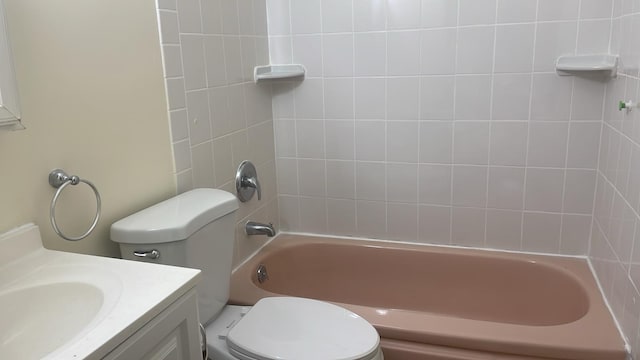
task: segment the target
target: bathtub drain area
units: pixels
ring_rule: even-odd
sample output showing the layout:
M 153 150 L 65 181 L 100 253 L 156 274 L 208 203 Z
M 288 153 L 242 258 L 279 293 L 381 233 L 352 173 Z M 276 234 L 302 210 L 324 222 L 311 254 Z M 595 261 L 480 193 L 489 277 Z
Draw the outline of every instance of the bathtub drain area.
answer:
M 258 282 L 261 284 L 268 280 L 269 278 L 266 266 L 264 264 L 260 264 L 257 269 L 256 271 Z

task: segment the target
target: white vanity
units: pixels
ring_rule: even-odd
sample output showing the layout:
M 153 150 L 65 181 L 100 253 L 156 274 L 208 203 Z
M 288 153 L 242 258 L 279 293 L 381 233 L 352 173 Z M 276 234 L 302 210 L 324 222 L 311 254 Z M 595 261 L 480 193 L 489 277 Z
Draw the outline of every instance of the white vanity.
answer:
M 201 354 L 195 285 L 199 277 L 199 270 L 151 264 L 101 257 L 54 251 L 43 248 L 38 227 L 32 223 L 0 235 L 0 319 L 0 359 L 147 359 L 190 360 L 201 359 Z

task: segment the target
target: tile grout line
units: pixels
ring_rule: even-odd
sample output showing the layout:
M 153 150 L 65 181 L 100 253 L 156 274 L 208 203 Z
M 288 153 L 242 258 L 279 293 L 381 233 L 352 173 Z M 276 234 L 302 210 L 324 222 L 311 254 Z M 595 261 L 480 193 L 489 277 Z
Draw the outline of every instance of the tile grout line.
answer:
M 420 164 L 420 152 L 422 140 L 421 137 L 421 123 L 420 119 L 422 118 L 422 85 L 421 76 L 417 77 L 418 85 L 418 116 L 417 139 L 418 137 L 417 146 L 417 156 L 418 160 L 416 164 L 415 176 L 416 182 L 415 191 L 417 191 L 415 195 L 416 199 L 416 205 L 415 212 L 416 218 L 415 229 L 415 241 L 420 242 L 422 241 L 420 234 L 421 217 L 420 215 L 419 196 L 421 183 L 420 182 Z M 420 30 L 419 42 L 419 60 L 418 62 L 420 75 L 422 74 L 422 61 L 424 56 L 422 46 L 424 31 Z M 424 5 L 423 1 L 420 1 L 419 8 L 419 14 L 422 14 Z M 420 25 L 422 25 L 422 18 L 420 18 Z
M 357 180 L 356 157 L 356 89 L 356 66 L 355 43 L 355 9 L 354 0 L 350 0 L 351 8 L 351 32 L 353 35 L 353 48 L 352 52 L 353 60 L 353 77 L 351 80 L 351 103 L 352 107 L 351 111 L 353 131 L 352 140 L 353 142 L 351 152 L 353 163 L 352 169 L 353 181 L 353 196 L 354 216 L 353 225 L 355 233 L 359 233 L 358 224 L 358 217 Z
M 387 163 L 388 159 L 387 155 L 388 151 L 388 114 L 389 110 L 388 101 L 388 78 L 385 76 L 384 83 L 384 127 L 385 131 L 384 142 L 384 215 L 384 230 L 385 236 L 388 232 L 388 219 L 389 215 L 388 206 L 388 195 L 387 186 L 388 182 L 387 167 L 388 169 Z M 388 11 L 388 2 L 384 1 L 384 11 L 385 17 L 384 21 L 385 37 L 385 75 L 388 75 L 389 71 L 389 38 L 388 34 L 389 30 Z
M 328 180 L 327 167 L 326 144 L 326 110 L 325 87 L 326 78 L 325 77 L 325 61 L 324 57 L 325 49 L 325 37 L 323 21 L 324 20 L 322 10 L 322 3 L 320 3 L 320 13 L 319 11 L 320 22 L 321 42 L 320 57 L 322 72 L 321 92 L 322 110 L 322 132 L 323 141 L 322 145 L 324 177 L 323 181 L 324 203 L 324 231 L 330 233 L 329 228 L 329 214 L 327 197 L 328 199 Z
M 496 61 L 497 37 L 497 26 L 494 26 L 492 66 L 492 71 L 490 83 L 489 112 L 489 127 L 487 151 L 486 181 L 485 188 L 484 234 L 483 245 L 485 247 L 487 246 L 488 222 L 488 209 L 489 197 L 490 169 L 491 143 L 493 123 L 494 113 L 494 87 L 495 83 Z M 496 1 L 496 5 L 494 17 L 495 25 L 497 25 L 499 4 Z
M 454 73 L 453 80 L 454 78 L 453 91 L 453 122 L 451 126 L 451 145 L 450 152 L 451 152 L 449 160 L 451 164 L 449 171 L 450 182 L 449 187 L 449 202 L 450 206 L 449 211 L 449 245 L 453 244 L 454 234 L 453 236 L 454 214 L 453 189 L 454 187 L 454 167 L 455 161 L 454 157 L 455 141 L 455 121 L 457 118 L 457 100 L 458 82 L 457 65 L 459 53 L 457 44 L 459 39 L 460 7 L 461 0 L 457 0 L 456 5 L 456 43 L 454 61 Z
M 533 109 L 534 85 L 535 79 L 534 74 L 536 58 L 536 53 L 535 49 L 538 39 L 537 40 L 539 9 L 540 0 L 536 0 L 536 7 L 534 29 L 534 35 L 533 44 L 534 48 L 531 68 L 532 72 L 530 76 L 529 103 L 527 127 L 527 135 L 525 147 L 524 168 L 523 195 L 522 193 L 522 206 L 520 240 L 520 245 L 519 249 L 523 250 L 525 246 L 524 241 L 525 220 L 526 204 L 527 183 L 529 152 L 529 147 L 531 135 L 531 125 Z
M 565 214 L 565 205 L 567 193 L 567 182 L 568 172 L 567 168 L 568 166 L 570 137 L 571 133 L 571 121 L 573 118 L 573 110 L 576 88 L 575 75 L 572 79 L 571 88 L 571 94 L 569 102 L 569 116 L 567 124 L 567 134 L 565 139 L 566 143 L 565 149 L 564 172 L 562 190 L 561 206 L 560 227 L 558 237 L 558 245 L 557 249 L 558 253 L 562 253 L 563 240 L 562 235 L 564 226 Z M 582 6 L 582 0 L 580 0 L 578 4 L 578 15 L 575 45 L 574 52 L 577 53 L 580 36 L 580 17 Z

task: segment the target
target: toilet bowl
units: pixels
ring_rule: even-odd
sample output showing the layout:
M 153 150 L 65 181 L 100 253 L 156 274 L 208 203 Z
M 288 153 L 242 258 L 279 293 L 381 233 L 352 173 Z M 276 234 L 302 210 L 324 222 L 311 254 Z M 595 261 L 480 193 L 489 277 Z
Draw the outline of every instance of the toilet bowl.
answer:
M 123 258 L 154 263 L 197 268 L 202 271 L 202 279 L 197 286 L 200 321 L 205 324 L 207 347 L 211 360 L 269 360 L 273 359 L 300 360 L 383 360 L 383 355 L 379 345 L 379 336 L 373 326 L 358 315 L 336 305 L 316 300 L 291 297 L 274 297 L 262 299 L 252 307 L 226 305 L 228 298 L 232 263 L 235 223 L 234 214 L 238 207 L 236 197 L 225 191 L 214 189 L 195 189 L 147 208 L 114 223 L 111 228 L 111 239 L 119 243 Z
M 315 300 L 291 297 L 274 297 L 262 299 L 252 307 L 227 305 L 215 321 L 206 327 L 207 343 L 210 358 L 225 360 L 241 359 L 246 360 L 295 359 L 318 360 L 382 360 L 383 356 L 379 346 L 379 336 L 373 327 L 366 321 L 354 313 L 335 305 Z

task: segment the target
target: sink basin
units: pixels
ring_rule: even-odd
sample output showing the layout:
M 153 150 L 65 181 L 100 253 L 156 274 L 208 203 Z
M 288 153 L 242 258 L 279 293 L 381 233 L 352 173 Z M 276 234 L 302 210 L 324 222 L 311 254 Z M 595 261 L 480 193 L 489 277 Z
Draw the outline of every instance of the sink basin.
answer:
M 3 325 L 0 329 L 0 359 L 40 359 L 78 335 L 96 316 L 103 305 L 104 297 L 100 289 L 90 284 L 79 282 L 62 282 L 39 285 L 6 291 L 0 294 L 0 315 Z
M 46 360 L 102 359 L 186 292 L 195 287 L 199 271 L 190 269 L 143 263 L 110 258 L 55 251 L 43 248 L 38 226 L 28 224 L 0 235 L 0 360 L 29 360 L 33 359 Z

